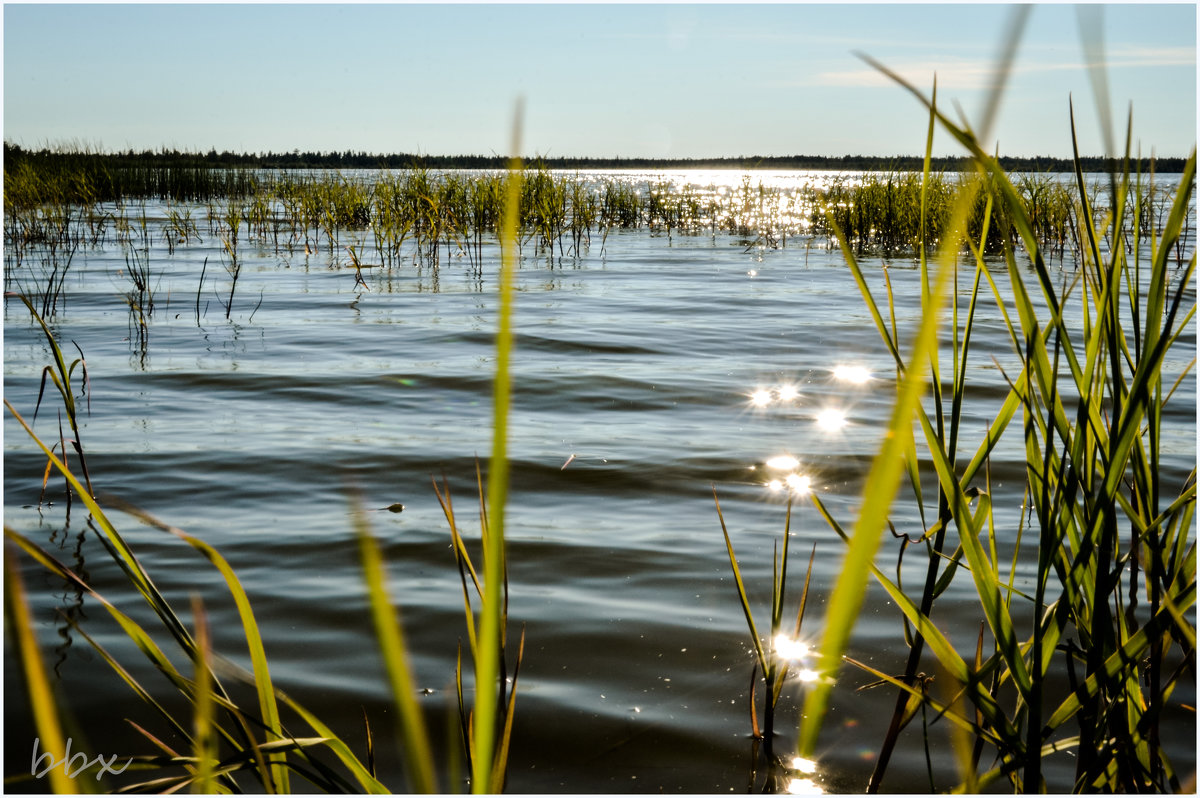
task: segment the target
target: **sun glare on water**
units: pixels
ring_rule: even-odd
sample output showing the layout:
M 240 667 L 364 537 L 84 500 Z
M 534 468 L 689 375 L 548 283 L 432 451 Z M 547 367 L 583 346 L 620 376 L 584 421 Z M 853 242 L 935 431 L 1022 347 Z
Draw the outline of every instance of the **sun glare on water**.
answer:
M 773 645 L 775 652 L 786 659 L 799 661 L 811 653 L 808 645 L 804 642 L 791 637 L 784 633 L 779 633 L 773 639 Z
M 810 795 L 825 794 L 823 788 L 811 777 L 817 774 L 817 763 L 813 760 L 797 756 L 792 759 L 790 768 L 796 775 L 789 780 L 786 789 L 788 794 Z
M 806 476 L 793 473 L 788 476 L 785 481 L 788 487 L 797 495 L 805 495 L 811 492 L 811 478 Z
M 766 461 L 766 466 L 774 470 L 789 470 L 794 469 L 799 466 L 799 461 L 791 455 L 783 454 L 771 458 Z
M 819 428 L 827 432 L 835 432 L 846 426 L 847 422 L 845 415 L 842 411 L 835 408 L 827 408 L 818 413 L 814 418 Z
M 833 371 L 834 378 L 841 381 L 857 385 L 862 385 L 871 380 L 871 372 L 862 366 L 846 365 L 838 365 Z
M 813 795 L 824 794 L 824 790 L 810 778 L 794 778 L 789 781 L 786 790 L 788 794 L 799 795 Z

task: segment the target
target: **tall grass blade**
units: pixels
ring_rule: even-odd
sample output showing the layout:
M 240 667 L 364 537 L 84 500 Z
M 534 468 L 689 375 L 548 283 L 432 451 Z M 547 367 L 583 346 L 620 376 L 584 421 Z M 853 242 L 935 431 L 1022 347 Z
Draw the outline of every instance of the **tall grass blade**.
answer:
M 59 709 L 48 678 L 34 632 L 34 626 L 16 555 L 10 546 L 6 544 L 4 552 L 4 587 L 6 627 L 10 634 L 25 682 L 38 736 L 40 750 L 48 754 L 51 765 L 62 762 L 62 767 L 55 766 L 47 768 L 51 790 L 58 794 L 79 793 L 81 785 L 68 773 L 66 750 L 67 743 L 59 718 Z M 34 769 L 43 763 L 34 760 Z M 6 526 L 6 535 L 12 531 Z
M 885 440 L 869 471 L 858 519 L 830 598 L 826 614 L 818 671 L 823 675 L 806 697 L 798 744 L 801 756 L 810 757 L 815 750 L 820 726 L 825 714 L 830 690 L 862 603 L 870 570 L 888 514 L 888 510 L 904 475 L 905 436 L 911 436 L 911 421 L 925 387 L 923 364 L 927 362 L 936 343 L 937 320 L 948 291 L 952 266 L 944 263 L 939 271 L 930 307 L 926 309 L 909 359 L 910 367 L 900 383 L 897 398 L 885 435 Z M 952 230 L 961 231 L 966 202 L 957 212 L 958 219 Z M 956 231 L 951 240 L 957 243 Z
M 98 530 L 102 533 L 102 540 L 114 555 L 115 560 L 185 650 L 191 652 L 195 645 L 191 636 L 153 582 L 127 544 L 95 500 L 90 490 L 86 489 L 65 464 L 33 431 L 8 400 L 4 399 L 5 406 L 43 452 L 65 478 L 88 509 Z
M 763 646 L 762 639 L 757 630 L 739 566 L 725 522 L 714 485 L 713 492 L 719 521 L 721 525 L 728 555 L 739 596 L 739 600 L 754 644 L 757 661 L 765 676 L 768 670 L 769 666 L 767 654 Z
M 213 730 L 214 704 L 212 690 L 212 658 L 211 641 L 206 614 L 202 603 L 198 597 L 194 597 L 192 603 L 197 645 L 194 664 L 195 685 L 193 740 L 197 770 L 191 786 L 194 793 L 211 796 L 215 791 L 214 766 L 217 760 L 217 744 Z
M 508 422 L 511 393 L 510 365 L 514 343 L 513 308 L 515 293 L 516 246 L 521 183 L 519 157 L 521 142 L 522 107 L 518 102 L 513 129 L 513 160 L 509 170 L 501 232 L 501 256 L 498 322 L 493 397 L 493 439 L 488 471 L 487 494 L 490 513 L 484 553 L 484 594 L 479 625 L 476 664 L 476 693 L 472 747 L 472 791 L 480 794 L 490 789 L 496 738 L 497 711 L 503 627 L 504 551 L 506 509 L 509 475 L 508 458 Z
M 395 701 L 410 786 L 414 792 L 425 793 L 436 792 L 432 753 L 423 716 L 418 703 L 400 620 L 388 593 L 382 558 L 377 545 L 367 526 L 361 507 L 355 507 L 354 519 L 376 633 L 381 649 Z

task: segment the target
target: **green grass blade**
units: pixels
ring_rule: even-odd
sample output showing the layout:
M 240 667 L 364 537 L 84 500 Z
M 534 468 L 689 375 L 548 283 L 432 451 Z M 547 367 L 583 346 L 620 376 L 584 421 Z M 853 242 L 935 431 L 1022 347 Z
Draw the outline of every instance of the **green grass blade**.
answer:
M 757 631 L 749 601 L 739 567 L 723 516 L 714 485 L 713 491 L 716 507 L 737 589 L 741 606 L 743 610 L 755 648 L 755 652 L 760 667 L 765 674 L 768 669 L 768 659 L 760 636 Z
M 322 740 L 324 745 L 332 751 L 358 782 L 365 794 L 391 794 L 389 790 L 372 775 L 345 743 L 317 717 L 277 687 L 274 691 L 277 699 L 301 717 L 317 734 Z
M 197 772 L 191 786 L 194 793 L 211 796 L 215 791 L 215 766 L 217 759 L 217 742 L 213 731 L 214 723 L 214 709 L 211 662 L 212 658 L 211 643 L 206 614 L 199 598 L 195 596 L 192 603 L 197 645 L 194 664 L 195 684 L 193 742 Z
M 836 672 L 861 606 L 868 576 L 892 502 L 904 472 L 904 442 L 906 434 L 911 436 L 911 421 L 925 387 L 925 379 L 921 364 L 927 363 L 932 348 L 936 346 L 936 327 L 940 309 L 948 291 L 950 269 L 943 265 L 938 274 L 931 307 L 926 309 L 909 361 L 911 365 L 900 384 L 898 395 L 880 452 L 873 462 L 866 481 L 861 509 L 837 580 L 830 598 L 826 615 L 818 671 L 823 675 L 806 697 L 800 731 L 799 749 L 802 756 L 810 756 L 815 749 L 820 725 L 825 713 L 832 679 Z
M 418 703 L 400 620 L 387 591 L 383 561 L 378 546 L 367 527 L 361 508 L 356 508 L 354 514 L 355 524 L 374 623 L 396 705 L 410 783 L 413 791 L 423 793 L 436 792 L 432 752 L 424 719 Z
M 58 705 L 53 693 L 36 639 L 32 618 L 15 553 L 6 545 L 4 556 L 5 577 L 4 586 L 6 626 L 10 633 L 24 678 L 38 736 L 40 750 L 50 755 L 50 764 L 65 762 L 67 741 L 60 725 Z M 51 790 L 58 794 L 72 794 L 80 792 L 81 785 L 67 773 L 66 764 L 61 767 L 51 767 L 48 774 Z M 43 763 L 35 761 L 34 768 Z
M 481 610 L 476 657 L 476 694 L 474 720 L 472 791 L 480 794 L 489 790 L 495 746 L 503 625 L 504 540 L 509 473 L 508 458 L 508 423 L 511 394 L 510 364 L 514 345 L 513 310 L 515 292 L 516 248 L 521 190 L 520 137 L 522 109 L 518 103 L 513 132 L 513 161 L 509 169 L 501 236 L 501 258 L 496 359 L 493 395 L 493 440 L 487 480 L 488 534 L 484 554 L 484 594 Z
M 938 442 L 937 434 L 924 418 L 923 424 L 931 456 L 944 493 L 948 498 L 961 543 L 985 616 L 1022 696 L 1027 698 L 1031 687 L 1031 680 L 1020 649 L 1015 629 L 1004 598 L 1005 586 L 997 580 L 995 564 L 990 561 L 979 539 L 991 511 L 990 497 L 983 493 L 979 497 L 977 510 L 972 514 L 969 508 L 969 501 L 955 475 L 953 467 Z
M 190 545 L 206 557 L 220 572 L 235 602 L 249 651 L 262 718 L 269 732 L 267 742 L 284 739 L 277 705 L 274 696 L 269 666 L 261 634 L 248 597 L 237 576 L 225 558 L 211 545 L 179 529 L 170 526 L 125 502 L 109 497 L 107 502 L 163 531 L 169 532 Z M 280 757 L 270 759 L 271 772 L 261 774 L 267 790 L 290 793 L 287 770 Z

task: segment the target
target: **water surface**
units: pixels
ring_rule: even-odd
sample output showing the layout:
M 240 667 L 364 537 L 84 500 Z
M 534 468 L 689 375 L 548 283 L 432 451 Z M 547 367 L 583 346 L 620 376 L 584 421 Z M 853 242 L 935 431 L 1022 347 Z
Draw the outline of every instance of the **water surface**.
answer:
M 527 246 L 518 273 L 509 538 L 511 635 L 526 634 L 508 786 L 510 792 L 740 792 L 755 784 L 747 700 L 753 657 L 713 502 L 716 489 L 753 598 L 766 616 L 773 548 L 784 527 L 786 490 L 771 490 L 773 456 L 793 455 L 831 510 L 849 524 L 895 393 L 894 370 L 841 255 L 821 241 L 793 238 L 776 250 L 730 235 L 660 236 L 641 230 L 614 232 L 575 257 L 551 258 Z M 371 628 L 350 514 L 350 493 L 360 493 L 389 564 L 393 597 L 401 608 L 419 685 L 440 748 L 449 745 L 455 654 L 465 636 L 460 583 L 432 479 L 449 481 L 463 533 L 477 549 L 475 466 L 489 452 L 497 274 L 494 245 L 480 274 L 457 258 L 366 272 L 366 291 L 338 253 L 276 250 L 269 242 L 251 243 L 228 320 L 221 303 L 229 288 L 218 239 L 205 233 L 200 244 L 150 250 L 156 306 L 144 340 L 130 323 L 126 250 L 114 241 L 76 253 L 53 329 L 70 354 L 76 342 L 87 358 L 89 407 L 81 432 L 95 486 L 215 545 L 231 561 L 253 601 L 277 683 L 360 747 L 362 708 L 372 717 L 382 777 L 397 790 L 405 784 L 390 729 L 392 708 Z M 94 752 L 145 751 L 124 719 L 161 726 L 54 610 L 76 604 L 70 592 L 28 564 L 24 572 L 63 692 Z M 102 592 L 138 617 L 146 615 L 90 531 L 78 503 L 66 517 L 61 480 L 52 478 L 40 508 L 44 459 L 10 416 L 4 419 L 5 521 L 88 573 Z M 183 542 L 114 512 L 118 524 L 168 598 L 181 608 L 198 592 L 210 611 L 219 653 L 249 667 L 234 608 L 217 571 Z M 862 790 L 891 713 L 892 693 L 855 690 L 874 678 L 846 668 L 834 693 L 819 752 L 823 785 L 834 791 Z M 976 324 L 966 426 L 982 436 L 1019 364 L 993 301 L 986 299 Z M 22 304 L 10 298 L 4 310 L 5 398 L 31 419 L 49 347 Z M 815 545 L 812 603 L 804 628 L 815 633 L 844 548 L 813 508 L 800 499 L 792 518 L 794 608 L 807 555 Z M 898 611 L 871 585 L 850 654 L 887 672 L 900 673 L 906 656 Z M 1166 483 L 1177 488 L 1195 464 L 1195 380 L 1188 379 L 1169 406 Z M 1001 544 L 1014 546 L 1019 525 L 1024 460 L 1016 437 L 992 458 Z M 911 258 L 866 259 L 871 290 L 882 298 L 886 266 L 902 331 L 919 321 L 919 272 Z M 12 663 L 6 658 L 6 774 L 22 771 L 33 735 Z M 884 787 L 894 791 L 929 791 L 920 723 L 906 731 Z M 92 601 L 69 612 L 151 684 L 162 684 Z M 969 650 L 982 615 L 965 579 L 939 605 Z M 791 745 L 802 687 L 797 681 L 780 701 L 781 748 Z M 1194 768 L 1193 720 L 1179 718 L 1184 735 L 1166 735 L 1182 772 Z M 44 400 L 35 426 L 44 437 L 57 439 L 56 405 Z M 899 505 L 892 519 L 903 532 L 922 531 L 914 509 Z M 837 379 L 837 366 L 862 366 L 873 376 L 863 385 Z M 1170 367 L 1178 374 L 1196 348 L 1189 328 Z M 817 421 L 830 408 L 845 414 L 846 426 L 831 432 Z M 888 538 L 879 559 L 894 570 L 898 545 Z M 1066 760 L 1046 776 L 1070 781 L 1074 763 Z M 953 767 L 940 768 L 934 788 L 954 786 Z

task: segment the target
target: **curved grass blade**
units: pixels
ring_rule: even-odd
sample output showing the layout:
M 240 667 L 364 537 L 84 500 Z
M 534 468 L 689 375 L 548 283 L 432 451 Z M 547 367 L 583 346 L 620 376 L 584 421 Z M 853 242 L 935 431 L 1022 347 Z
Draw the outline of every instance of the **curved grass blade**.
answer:
M 390 790 L 376 779 L 353 753 L 350 748 L 317 717 L 276 686 L 273 691 L 277 699 L 297 714 L 316 732 L 321 743 L 332 751 L 358 782 L 364 793 L 373 794 L 390 794 Z
M 387 591 L 385 570 L 378 546 L 369 530 L 361 507 L 356 506 L 353 515 L 370 603 L 376 631 L 396 706 L 411 788 L 416 792 L 425 793 L 437 792 L 434 774 L 433 757 L 423 716 L 415 697 L 415 689 L 399 617 Z
M 262 718 L 269 732 L 267 741 L 286 739 L 282 729 L 277 705 L 273 693 L 270 671 L 262 638 L 249 599 L 236 574 L 222 555 L 211 545 L 181 530 L 166 524 L 121 500 L 106 496 L 107 502 L 153 526 L 176 536 L 203 554 L 220 572 L 234 600 L 239 614 L 251 659 Z M 271 772 L 262 774 L 265 785 L 282 793 L 290 792 L 287 770 L 281 759 L 275 758 L 270 761 Z
M 51 688 L 34 632 L 34 627 L 16 556 L 10 546 L 6 545 L 4 555 L 4 587 L 6 626 L 11 633 L 16 655 L 22 669 L 41 748 L 50 755 L 52 763 L 66 760 L 67 743 L 59 719 L 58 705 Z M 79 793 L 81 784 L 69 775 L 65 766 L 48 768 L 50 788 L 57 794 Z M 6 534 L 11 531 L 6 527 Z
M 116 561 L 183 648 L 190 653 L 196 645 L 190 634 L 155 585 L 127 544 L 95 500 L 90 490 L 85 488 L 60 458 L 40 439 L 6 398 L 4 405 L 69 483 L 88 509 L 106 544 L 114 554 Z

